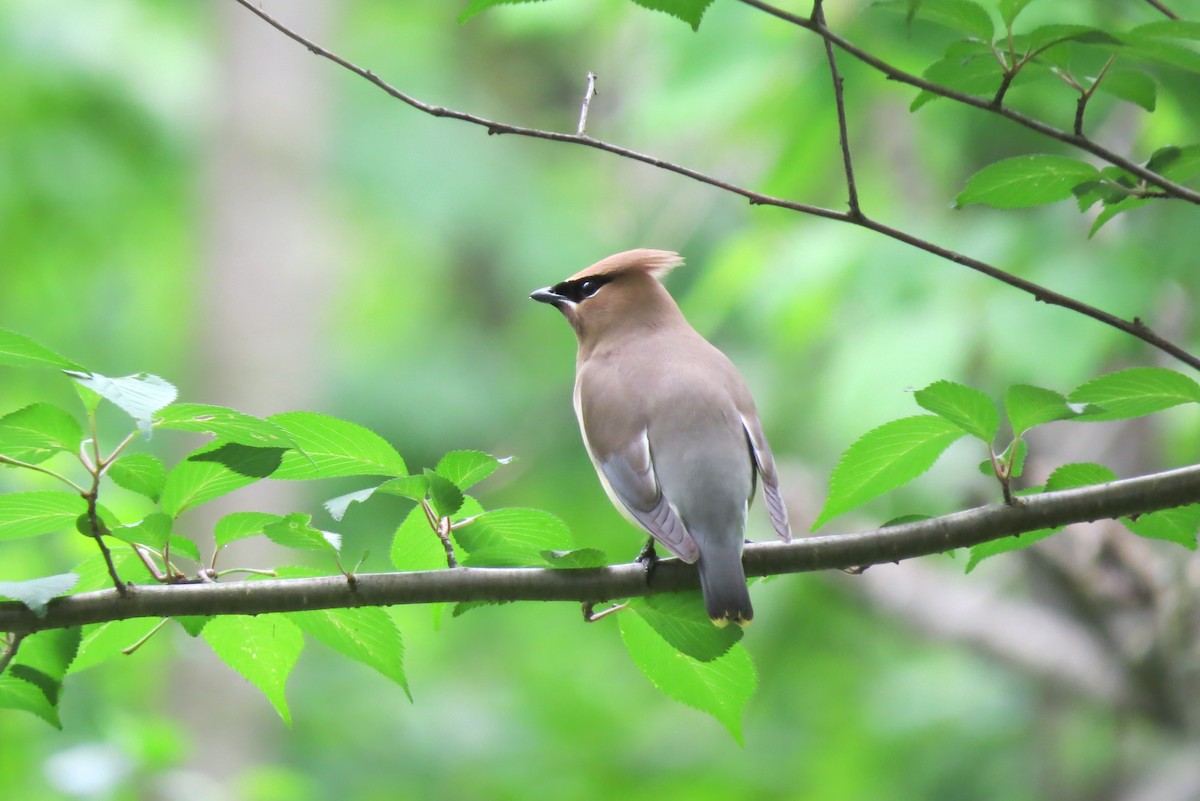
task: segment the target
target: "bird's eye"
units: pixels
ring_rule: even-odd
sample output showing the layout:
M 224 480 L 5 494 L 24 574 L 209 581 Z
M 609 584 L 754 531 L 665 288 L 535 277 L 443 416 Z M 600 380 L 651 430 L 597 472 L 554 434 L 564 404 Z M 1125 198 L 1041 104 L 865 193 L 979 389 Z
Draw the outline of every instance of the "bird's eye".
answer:
M 579 293 L 582 298 L 590 297 L 592 295 L 599 289 L 599 283 L 591 278 L 582 282 L 579 286 Z

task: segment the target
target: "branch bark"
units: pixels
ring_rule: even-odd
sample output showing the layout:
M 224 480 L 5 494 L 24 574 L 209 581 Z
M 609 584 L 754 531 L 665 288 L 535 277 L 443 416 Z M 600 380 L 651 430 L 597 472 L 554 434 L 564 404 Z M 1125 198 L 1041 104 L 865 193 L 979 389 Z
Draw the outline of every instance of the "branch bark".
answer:
M 287 27 L 248 0 L 234 0 L 274 28 L 318 55 L 361 77 L 412 108 L 435 117 L 455 119 L 485 128 L 489 135 L 507 134 L 589 147 L 672 172 L 747 199 L 753 205 L 771 206 L 863 227 L 981 273 L 1034 296 L 1036 300 L 1068 309 L 1135 337 L 1200 371 L 1200 357 L 1154 333 L 1140 318 L 1128 321 L 1081 301 L 1019 277 L 983 261 L 962 254 L 865 216 L 858 208 L 856 189 L 852 195 L 854 206 L 844 212 L 764 194 L 702 172 L 584 134 L 571 134 L 511 125 L 464 112 L 426 103 L 400 90 L 368 70 L 358 66 Z M 742 1 L 803 27 L 815 30 L 841 49 L 885 71 L 887 75 L 976 107 L 997 111 L 985 101 L 938 87 L 894 68 L 850 45 L 819 24 L 752 0 Z M 1200 203 L 1200 194 L 1170 182 L 1084 139 L 1081 145 L 1073 136 L 1004 108 L 998 112 L 1055 138 L 1063 138 L 1160 186 L 1169 185 L 1174 196 Z M 843 160 L 850 180 L 850 162 Z
M 317 578 L 167 586 L 131 586 L 124 598 L 114 589 L 54 599 L 41 619 L 19 602 L 0 603 L 0 630 L 22 635 L 42 630 L 133 618 L 191 615 L 253 614 L 345 607 L 472 601 L 552 601 L 599 602 L 699 587 L 695 567 L 671 558 L 659 563 L 649 581 L 641 565 L 633 563 L 593 569 L 495 568 L 457 568 L 434 571 L 358 575 L 352 583 L 343 575 Z M 1200 502 L 1200 464 L 1156 474 L 1094 486 L 1028 497 L 1013 505 L 994 504 L 923 521 L 881 529 L 748 545 L 744 557 L 747 576 L 762 576 L 871 565 L 932 554 L 1034 530 L 1080 522 L 1119 517 Z

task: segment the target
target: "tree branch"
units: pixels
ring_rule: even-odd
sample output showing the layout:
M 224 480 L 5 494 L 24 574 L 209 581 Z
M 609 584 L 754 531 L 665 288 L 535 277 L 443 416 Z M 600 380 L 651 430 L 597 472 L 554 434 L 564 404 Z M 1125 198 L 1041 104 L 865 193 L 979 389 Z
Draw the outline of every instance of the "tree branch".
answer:
M 168 586 L 131 586 L 124 598 L 114 589 L 54 599 L 41 619 L 19 602 L 0 603 L 0 631 L 28 634 L 39 630 L 142 617 L 229 614 L 253 614 L 362 606 L 474 601 L 569 601 L 594 603 L 698 587 L 696 568 L 672 558 L 661 561 L 648 581 L 642 565 L 634 563 L 591 569 L 505 568 L 457 568 L 433 571 L 357 575 L 353 585 L 344 576 Z M 914 523 L 854 533 L 803 538 L 789 543 L 769 542 L 747 545 L 743 562 L 750 577 L 870 565 L 928 555 L 1038 529 L 1158 510 L 1200 501 L 1200 469 L 1199 465 L 1107 484 L 1028 497 L 1016 505 L 995 504 Z
M 1036 300 L 1069 309 L 1138 338 L 1200 371 L 1200 358 L 1157 335 L 1137 318 L 1131 322 L 970 257 L 865 217 L 860 213 L 843 212 L 763 194 L 684 166 L 584 135 L 561 133 L 506 124 L 464 112 L 425 103 L 401 91 L 369 71 L 350 62 L 286 27 L 247 0 L 234 0 L 264 21 L 315 54 L 331 61 L 372 83 L 394 98 L 431 116 L 455 119 L 483 127 L 490 134 L 509 134 L 586 146 L 674 173 L 745 198 L 753 205 L 773 206 L 813 216 L 861 226 L 984 274 L 1033 295 Z M 808 21 L 751 0 L 742 1 L 799 20 L 809 27 Z M 839 44 L 838 38 L 830 34 L 830 41 Z M 978 99 L 963 95 L 974 105 Z
M 848 210 L 851 217 L 857 219 L 863 216 L 860 207 L 851 154 L 845 106 L 843 80 L 838 70 L 835 56 L 831 42 L 827 38 L 824 43 L 828 65 L 832 81 L 838 124 L 840 146 L 848 193 Z M 824 26 L 823 0 L 814 0 L 813 18 Z
M 857 59 L 877 70 L 890 79 L 916 87 L 945 98 L 995 114 L 1047 137 L 1075 147 L 1123 169 L 1158 187 L 1172 197 L 1200 205 L 1200 192 L 1172 181 L 1106 148 L 1085 136 L 1059 128 L 996 103 L 994 98 L 982 98 L 960 92 L 929 81 L 919 76 L 904 71 L 861 49 L 832 31 L 819 21 L 785 11 L 760 0 L 739 0 L 743 3 L 782 20 L 815 33 Z

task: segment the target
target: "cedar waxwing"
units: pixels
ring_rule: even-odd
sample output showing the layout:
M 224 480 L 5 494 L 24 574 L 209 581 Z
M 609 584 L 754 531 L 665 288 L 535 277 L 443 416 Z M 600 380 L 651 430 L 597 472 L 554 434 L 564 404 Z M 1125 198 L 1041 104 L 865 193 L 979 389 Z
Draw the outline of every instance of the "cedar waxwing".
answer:
M 618 510 L 686 563 L 697 563 L 707 613 L 718 626 L 732 621 L 745 626 L 753 614 L 741 559 L 747 510 L 760 475 L 771 522 L 783 541 L 792 539 L 785 507 L 779 492 L 777 470 L 753 401 L 737 368 L 690 326 L 660 280 L 684 260 L 674 252 L 640 249 L 609 256 L 556 285 L 532 292 L 530 298 L 556 306 L 575 330 L 578 344 L 574 405 L 584 442 L 606 492 Z

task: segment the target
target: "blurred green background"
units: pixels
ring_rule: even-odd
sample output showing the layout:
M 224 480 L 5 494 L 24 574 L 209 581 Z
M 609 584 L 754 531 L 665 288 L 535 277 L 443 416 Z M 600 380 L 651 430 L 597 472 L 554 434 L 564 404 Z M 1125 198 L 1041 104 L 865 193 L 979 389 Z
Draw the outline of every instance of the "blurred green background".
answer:
M 738 363 L 756 395 L 798 532 L 814 519 L 839 452 L 868 428 L 917 411 L 908 391 L 947 377 L 997 396 L 1019 381 L 1066 391 L 1099 371 L 1165 361 L 1132 339 L 870 232 L 766 207 L 598 151 L 507 136 L 418 113 L 284 37 L 232 2 L 5 0 L 0 22 L 0 326 L 24 333 L 102 373 L 156 372 L 179 385 L 182 400 L 228 405 L 257 415 L 306 408 L 354 420 L 385 435 L 416 469 L 459 447 L 518 457 L 477 492 L 486 506 L 538 506 L 564 518 L 581 544 L 632 559 L 642 542 L 605 499 L 581 445 L 570 403 L 575 341 L 561 319 L 526 296 L 608 254 L 638 246 L 676 249 L 689 260 L 667 283 L 692 323 Z M 69 678 L 60 732 L 16 711 L 0 715 L 0 782 L 5 797 L 47 799 L 373 799 L 442 798 L 1103 799 L 1200 797 L 1194 728 L 1173 728 L 1135 703 L 1146 654 L 1177 654 L 1170 692 L 1196 689 L 1193 641 L 1157 635 L 1197 624 L 1191 616 L 1161 620 L 1165 602 L 1098 588 L 1096 615 L 1065 599 L 1063 573 L 1125 577 L 1145 568 L 1175 601 L 1192 595 L 1200 572 L 1181 550 L 1145 544 L 1098 525 L 1047 543 L 1044 555 L 994 559 L 966 579 L 950 556 L 850 575 L 792 575 L 756 585 L 757 621 L 745 638 L 761 673 L 740 749 L 718 723 L 659 694 L 628 660 L 611 619 L 585 626 L 575 605 L 493 606 L 438 622 L 426 608 L 397 608 L 415 704 L 383 678 L 310 642 L 289 685 L 293 728 L 198 642 L 172 630 L 126 659 Z M 730 0 L 715 2 L 699 30 L 618 0 L 562 0 L 501 8 L 459 24 L 457 3 L 299 0 L 265 6 L 283 21 L 422 100 L 517 124 L 574 132 L 588 70 L 600 76 L 588 133 L 767 192 L 841 209 L 845 198 L 829 79 L 819 39 Z M 1063 151 L 1023 129 L 940 100 L 910 115 L 913 93 L 842 57 L 860 191 L 868 214 L 1126 317 L 1141 316 L 1166 336 L 1197 350 L 1194 208 L 1160 202 L 1116 219 L 1089 241 L 1090 220 L 1068 203 L 1030 211 L 951 210 L 951 201 L 971 172 L 1005 155 Z M 1031 449 L 1030 482 L 1067 460 L 1103 459 L 1124 476 L 1195 461 L 1198 421 L 1181 412 L 1133 423 L 1054 427 Z M 1088 114 L 1095 137 L 1141 160 L 1160 145 L 1195 142 L 1200 98 L 1194 79 L 1165 72 L 1155 114 L 1098 95 Z M 906 512 L 937 514 L 992 500 L 996 489 L 973 468 L 982 456 L 962 443 L 915 485 L 827 528 L 852 531 Z M 951 34 L 857 2 L 828 3 L 830 26 L 916 72 L 939 57 Z M 0 581 L 62 572 L 90 553 L 90 543 L 67 534 L 4 546 Z M 1159 18 L 1146 2 L 1041 1 L 1026 10 L 1022 23 L 1081 22 L 1122 28 Z M 352 509 L 343 526 L 348 554 L 371 551 L 365 570 L 388 570 L 388 541 L 405 508 L 386 499 Z M 321 487 L 246 488 L 222 508 L 319 511 L 320 500 L 364 485 L 340 478 Z M 0 414 L 41 398 L 71 403 L 71 388 L 51 374 L 5 370 Z M 1068 87 L 1049 81 L 1014 94 L 1016 106 L 1067 126 L 1075 105 Z M 164 432 L 146 448 L 173 459 L 198 442 Z M 0 473 L 0 491 L 44 485 L 11 470 Z M 205 550 L 212 517 L 184 518 Z M 246 561 L 270 565 L 278 553 L 244 551 Z M 123 421 L 113 414 L 102 436 L 121 437 Z M 759 508 L 751 537 L 769 536 Z

